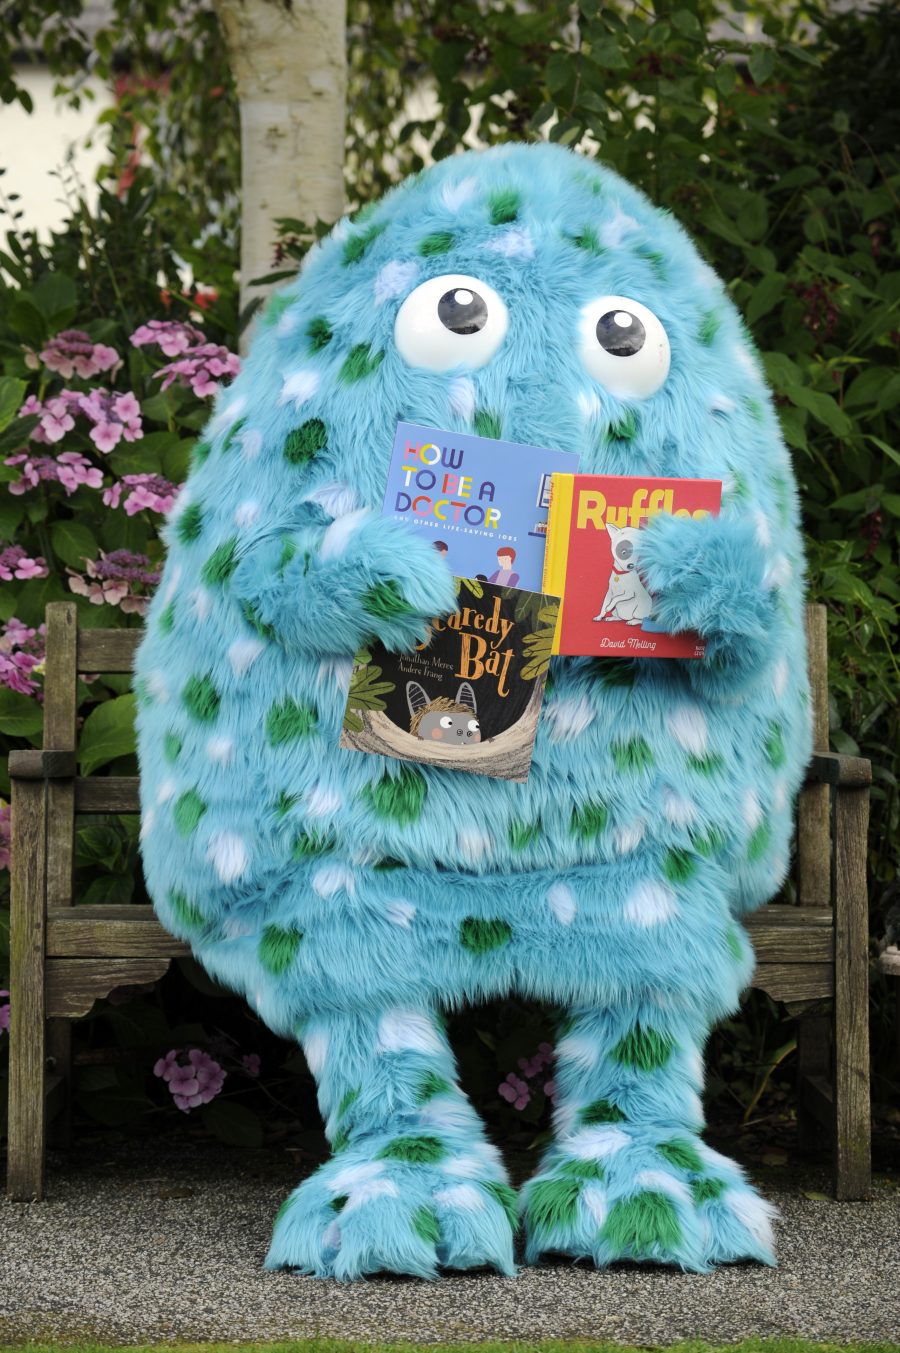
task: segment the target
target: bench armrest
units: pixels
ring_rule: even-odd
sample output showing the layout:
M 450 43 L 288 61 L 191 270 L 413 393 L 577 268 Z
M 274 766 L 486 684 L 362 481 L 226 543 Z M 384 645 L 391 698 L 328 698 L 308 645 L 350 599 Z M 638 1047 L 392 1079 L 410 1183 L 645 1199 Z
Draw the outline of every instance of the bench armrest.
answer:
M 38 780 L 72 778 L 76 773 L 76 755 L 74 751 L 26 749 L 10 751 L 8 761 L 10 780 Z
M 807 769 L 806 784 L 830 784 L 839 787 L 847 787 L 862 788 L 872 784 L 872 771 L 871 762 L 867 759 L 847 756 L 835 753 L 815 753 Z

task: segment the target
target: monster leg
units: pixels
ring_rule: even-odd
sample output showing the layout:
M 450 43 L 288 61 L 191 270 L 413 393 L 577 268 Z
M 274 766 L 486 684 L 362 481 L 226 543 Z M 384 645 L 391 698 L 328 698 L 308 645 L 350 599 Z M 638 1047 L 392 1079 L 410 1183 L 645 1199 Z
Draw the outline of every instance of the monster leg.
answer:
M 439 1266 L 464 1269 L 488 1265 L 507 1275 L 513 1273 L 513 1230 L 516 1218 L 515 1198 L 497 1150 L 487 1141 L 481 1121 L 456 1083 L 454 1059 L 438 1016 L 429 1011 L 392 1009 L 379 1013 L 334 1013 L 307 1020 L 301 1041 L 318 1087 L 318 1097 L 334 1155 L 290 1195 L 278 1213 L 266 1265 L 346 1280 L 383 1270 L 434 1278 Z
M 537 1175 L 523 1189 L 529 1263 L 550 1250 L 590 1259 L 600 1268 L 621 1259 L 659 1262 L 701 1272 L 718 1263 L 742 1259 L 774 1263 L 771 1228 L 774 1209 L 756 1194 L 737 1165 L 705 1145 L 697 1135 L 704 1124 L 700 1096 L 703 1080 L 702 1048 L 709 1028 L 695 1010 L 680 1008 L 673 1012 L 656 1001 L 626 1007 L 574 1010 L 557 1050 L 555 1139 Z

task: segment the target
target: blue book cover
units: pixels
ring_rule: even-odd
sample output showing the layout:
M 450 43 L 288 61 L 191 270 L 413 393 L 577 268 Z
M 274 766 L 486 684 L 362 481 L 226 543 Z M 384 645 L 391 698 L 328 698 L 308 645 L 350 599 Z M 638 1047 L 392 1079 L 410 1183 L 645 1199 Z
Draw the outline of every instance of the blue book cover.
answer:
M 536 592 L 541 592 L 551 475 L 555 471 L 572 473 L 578 470 L 577 454 L 440 429 L 401 421 L 397 425 L 382 513 L 406 522 L 420 534 L 429 536 L 455 575 Z

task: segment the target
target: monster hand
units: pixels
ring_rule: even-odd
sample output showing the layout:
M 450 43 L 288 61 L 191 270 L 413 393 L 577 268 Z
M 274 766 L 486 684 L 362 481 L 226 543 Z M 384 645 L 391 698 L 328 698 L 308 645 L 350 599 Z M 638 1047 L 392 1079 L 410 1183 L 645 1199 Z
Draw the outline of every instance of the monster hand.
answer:
M 390 650 L 406 651 L 427 637 L 431 618 L 452 613 L 456 606 L 455 582 L 446 564 L 430 543 L 401 524 L 364 508 L 336 518 L 327 527 L 268 538 L 254 546 L 239 564 L 232 580 L 248 621 L 262 632 L 272 633 L 287 649 L 319 655 L 355 653 L 363 644 L 378 639 Z
M 661 513 L 651 519 L 639 535 L 638 566 L 646 586 L 654 598 L 653 619 L 672 633 L 694 629 L 708 642 L 704 661 L 687 665 L 697 673 L 717 673 L 721 678 L 742 681 L 756 675 L 773 655 L 777 593 L 773 583 L 773 560 L 758 541 L 754 522 L 743 517 L 680 518 Z

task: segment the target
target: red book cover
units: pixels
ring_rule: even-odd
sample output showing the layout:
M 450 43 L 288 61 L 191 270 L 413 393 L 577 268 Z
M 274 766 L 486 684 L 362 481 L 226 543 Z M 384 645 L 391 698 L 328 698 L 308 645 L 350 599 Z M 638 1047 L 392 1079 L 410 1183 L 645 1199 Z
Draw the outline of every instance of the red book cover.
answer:
M 719 514 L 722 482 L 713 480 L 553 473 L 542 591 L 563 598 L 552 652 L 568 655 L 701 658 L 705 651 L 705 642 L 694 632 L 671 634 L 661 629 L 652 619 L 653 600 L 634 563 L 637 533 L 658 511 L 693 517 Z

